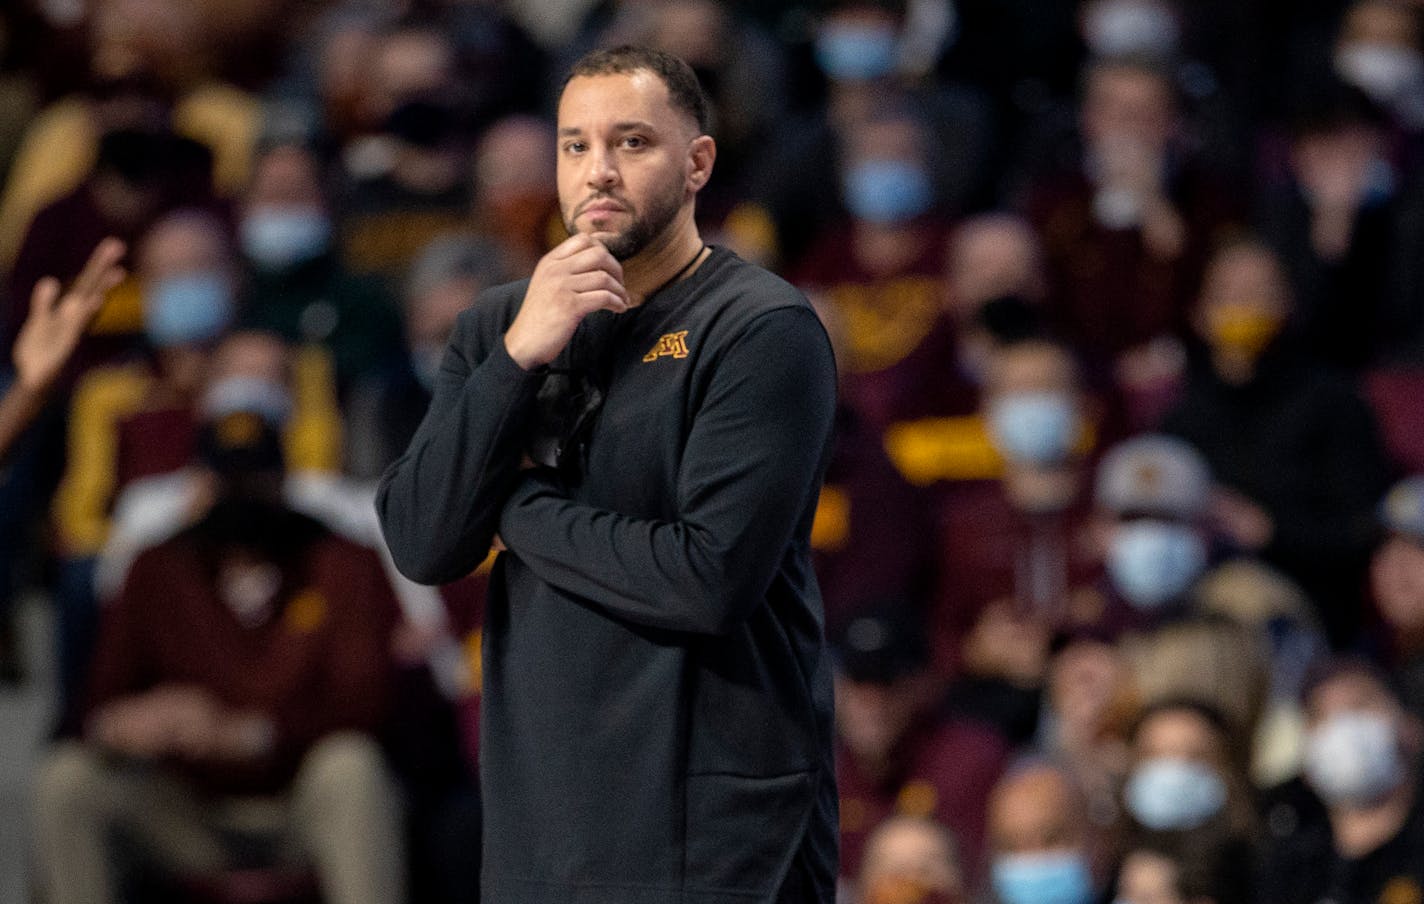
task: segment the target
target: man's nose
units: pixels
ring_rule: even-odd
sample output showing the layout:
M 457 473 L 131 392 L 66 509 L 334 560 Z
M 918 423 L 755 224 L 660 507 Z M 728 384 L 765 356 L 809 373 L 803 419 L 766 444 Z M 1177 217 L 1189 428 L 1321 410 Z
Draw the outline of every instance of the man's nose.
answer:
M 614 156 L 610 150 L 605 148 L 599 148 L 592 151 L 588 178 L 590 186 L 598 188 L 608 188 L 617 184 L 619 180 L 619 174 Z

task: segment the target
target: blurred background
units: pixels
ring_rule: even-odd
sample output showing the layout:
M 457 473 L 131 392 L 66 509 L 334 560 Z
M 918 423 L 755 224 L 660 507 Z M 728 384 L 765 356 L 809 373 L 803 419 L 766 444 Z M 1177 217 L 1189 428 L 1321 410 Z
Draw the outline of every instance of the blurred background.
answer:
M 8 0 L 0 14 L 0 330 L 12 343 L 40 276 L 72 280 L 104 235 L 128 242 L 127 268 L 40 416 L 0 472 L 0 899 L 7 901 L 436 902 L 477 901 L 479 645 L 486 569 L 438 591 L 404 582 L 383 552 L 371 507 L 375 481 L 416 430 L 455 319 L 487 287 L 523 276 L 564 234 L 555 192 L 552 112 L 565 68 L 585 51 L 632 41 L 686 58 L 712 98 L 718 165 L 696 208 L 703 236 L 783 275 L 811 297 L 836 346 L 842 390 L 836 447 L 812 537 L 836 662 L 843 904 L 1358 902 L 1424 901 L 1424 476 L 1424 379 L 1424 4 L 1416 0 L 344 0 Z

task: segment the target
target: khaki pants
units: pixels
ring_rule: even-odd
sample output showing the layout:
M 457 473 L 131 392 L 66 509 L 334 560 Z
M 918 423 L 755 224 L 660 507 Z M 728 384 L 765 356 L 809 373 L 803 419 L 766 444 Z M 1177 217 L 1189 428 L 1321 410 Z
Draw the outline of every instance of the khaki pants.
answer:
M 35 830 L 39 878 L 49 904 L 109 904 L 117 899 L 116 840 L 159 868 L 178 875 L 211 873 L 236 865 L 227 840 L 235 833 L 269 842 L 282 862 L 311 864 L 318 875 L 323 897 L 330 904 L 399 904 L 405 897 L 404 845 L 398 794 L 375 742 L 362 734 L 329 735 L 308 752 L 288 792 L 281 797 L 204 800 L 175 776 L 153 768 L 113 765 L 91 747 L 74 742 L 59 745 L 42 761 L 35 788 Z

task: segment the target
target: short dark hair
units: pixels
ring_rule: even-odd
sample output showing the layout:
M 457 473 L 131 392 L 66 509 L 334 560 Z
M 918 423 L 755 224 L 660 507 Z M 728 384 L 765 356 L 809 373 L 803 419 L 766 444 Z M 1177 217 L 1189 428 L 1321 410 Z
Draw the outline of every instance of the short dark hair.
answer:
M 666 84 L 672 105 L 692 117 L 701 133 L 710 132 L 710 117 L 708 100 L 693 69 L 681 58 L 653 48 L 631 45 L 622 45 L 617 47 L 590 52 L 574 63 L 561 85 L 561 92 L 574 77 L 624 74 L 644 70 L 654 73 Z

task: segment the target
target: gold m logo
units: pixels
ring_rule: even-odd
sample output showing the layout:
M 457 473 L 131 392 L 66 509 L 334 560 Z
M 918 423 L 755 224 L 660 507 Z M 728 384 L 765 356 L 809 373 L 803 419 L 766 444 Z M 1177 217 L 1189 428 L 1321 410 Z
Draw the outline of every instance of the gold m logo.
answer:
M 689 352 L 686 342 L 687 330 L 663 335 L 655 346 L 641 359 L 646 363 L 655 361 L 661 357 L 670 356 L 677 359 L 688 358 Z

